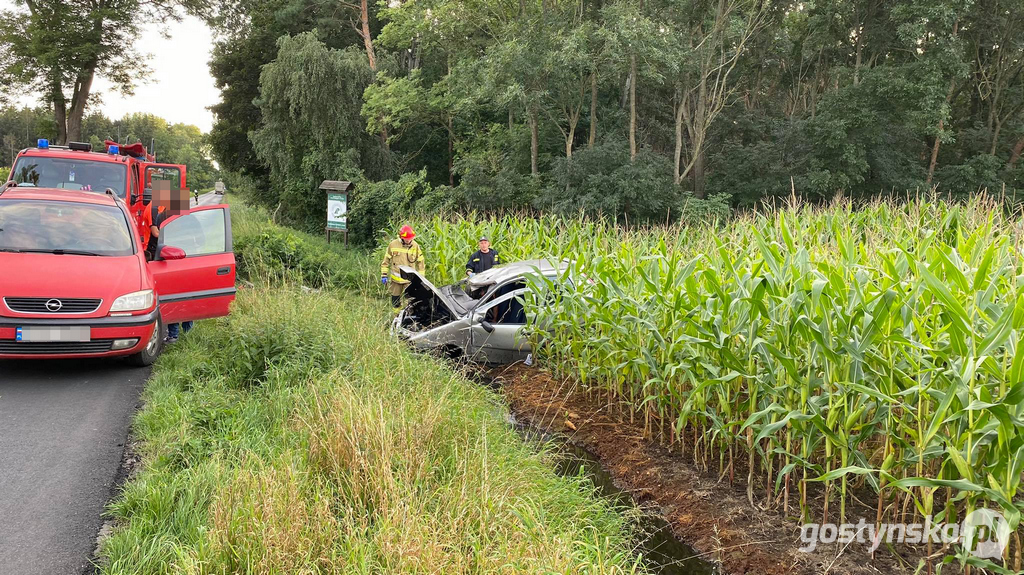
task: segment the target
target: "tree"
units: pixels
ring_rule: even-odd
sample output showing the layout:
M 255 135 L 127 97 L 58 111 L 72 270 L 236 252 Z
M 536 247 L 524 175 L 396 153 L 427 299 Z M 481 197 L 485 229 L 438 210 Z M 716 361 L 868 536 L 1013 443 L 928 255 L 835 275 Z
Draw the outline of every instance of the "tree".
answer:
M 261 114 L 261 125 L 250 135 L 256 154 L 269 166 L 272 186 L 261 199 L 266 204 L 282 203 L 282 212 L 288 220 L 314 230 L 323 219 L 321 197 L 315 190 L 324 179 L 359 180 L 366 171 L 372 178 L 388 174 L 384 151 L 378 139 L 368 137 L 360 115 L 363 92 L 373 79 L 364 55 L 354 47 L 344 50 L 332 50 L 319 40 L 316 32 L 306 32 L 293 37 L 283 36 L 279 41 L 277 60 L 264 66 L 260 81 L 260 95 L 257 101 Z
M 737 90 L 733 73 L 749 42 L 765 21 L 765 4 L 759 0 L 697 0 L 681 15 L 681 21 L 677 25 L 680 45 L 688 48 L 679 56 L 683 61 L 676 68 L 674 114 L 675 124 L 674 180 L 677 185 L 692 172 L 694 196 L 703 199 L 705 191 L 705 149 L 711 127 Z M 689 157 L 684 167 L 682 167 L 684 125 L 689 143 Z
M 52 106 L 57 126 L 57 143 L 81 139 L 82 121 L 92 96 L 92 84 L 97 74 L 107 77 L 123 92 L 130 93 L 135 80 L 145 72 L 144 60 L 134 49 L 139 32 L 139 23 L 149 21 L 166 22 L 180 19 L 182 12 L 209 18 L 211 12 L 210 3 L 199 0 L 17 0 L 17 9 L 0 11 L 0 52 L 6 56 L 2 75 L 17 84 L 42 93 L 48 105 Z

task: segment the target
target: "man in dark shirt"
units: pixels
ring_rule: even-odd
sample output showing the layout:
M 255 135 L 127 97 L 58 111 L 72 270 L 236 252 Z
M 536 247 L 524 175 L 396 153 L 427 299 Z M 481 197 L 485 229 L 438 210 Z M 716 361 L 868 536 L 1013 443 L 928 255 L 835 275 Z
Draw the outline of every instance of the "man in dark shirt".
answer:
M 485 271 L 490 269 L 496 265 L 500 264 L 498 253 L 494 250 L 490 249 L 490 244 L 487 237 L 481 237 L 478 244 L 478 250 L 471 255 L 466 267 L 467 275 L 471 275 Z

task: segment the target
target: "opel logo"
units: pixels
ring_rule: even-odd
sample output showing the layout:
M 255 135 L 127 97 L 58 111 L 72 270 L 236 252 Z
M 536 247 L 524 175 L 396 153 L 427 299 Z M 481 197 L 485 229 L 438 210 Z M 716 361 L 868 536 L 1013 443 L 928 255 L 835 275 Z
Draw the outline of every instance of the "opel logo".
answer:
M 57 312 L 61 310 L 63 306 L 62 302 L 57 299 L 49 299 L 45 304 L 48 311 L 53 312 Z

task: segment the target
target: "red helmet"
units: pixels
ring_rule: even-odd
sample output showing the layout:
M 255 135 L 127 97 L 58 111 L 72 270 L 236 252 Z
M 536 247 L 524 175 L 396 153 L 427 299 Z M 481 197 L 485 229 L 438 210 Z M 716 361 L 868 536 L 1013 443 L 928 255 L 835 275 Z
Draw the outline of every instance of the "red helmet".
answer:
M 401 226 L 399 233 L 399 237 L 404 240 L 409 240 L 413 239 L 416 235 L 412 227 L 408 225 Z

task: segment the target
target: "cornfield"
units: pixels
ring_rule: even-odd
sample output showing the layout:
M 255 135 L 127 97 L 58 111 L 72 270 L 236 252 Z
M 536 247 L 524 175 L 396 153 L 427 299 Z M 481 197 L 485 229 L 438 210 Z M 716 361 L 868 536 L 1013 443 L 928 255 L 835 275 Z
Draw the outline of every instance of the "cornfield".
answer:
M 741 216 L 726 224 L 622 230 L 606 223 L 558 218 L 434 219 L 416 226 L 428 257 L 428 272 L 439 285 L 458 279 L 480 233 L 487 233 L 505 261 L 545 256 L 571 259 L 574 277 L 589 277 L 572 291 L 555 290 L 535 312 L 549 332 L 539 353 L 548 368 L 573 379 L 627 417 L 640 419 L 651 438 L 660 439 L 724 481 L 744 482 L 751 504 L 778 509 L 803 521 L 842 523 L 854 498 L 871 508 L 876 523 L 907 523 L 928 515 L 936 522 L 956 523 L 977 508 L 997 509 L 1008 520 L 1013 535 L 1001 561 L 993 563 L 956 551 L 962 561 L 994 572 L 1021 572 L 1021 478 L 1024 465 L 1024 271 L 1022 245 L 1024 226 L 1018 214 L 1007 215 L 999 203 L 981 196 L 961 205 L 939 201 L 879 202 L 855 208 L 845 201 L 823 208 L 794 206 Z

